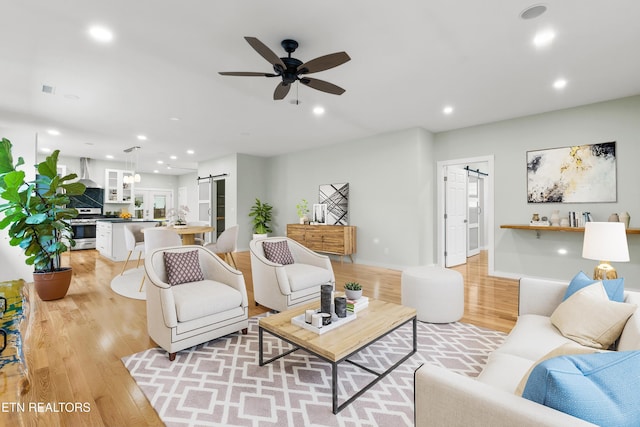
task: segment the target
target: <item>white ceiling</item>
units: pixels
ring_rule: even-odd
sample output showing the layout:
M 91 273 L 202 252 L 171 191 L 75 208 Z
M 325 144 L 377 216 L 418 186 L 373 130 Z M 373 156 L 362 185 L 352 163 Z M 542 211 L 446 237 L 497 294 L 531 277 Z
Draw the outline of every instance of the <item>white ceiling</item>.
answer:
M 547 12 L 535 20 L 520 20 L 519 13 L 534 2 L 518 0 L 397 0 L 389 3 L 365 0 L 306 2 L 252 0 L 232 1 L 194 0 L 19 0 L 2 0 L 0 34 L 0 128 L 28 127 L 39 133 L 39 147 L 60 148 L 63 155 L 103 158 L 108 154 L 125 160 L 124 149 L 138 145 L 141 171 L 156 169 L 158 159 L 175 167 L 167 173 L 183 173 L 200 161 L 237 152 L 269 156 L 417 126 L 436 132 L 640 94 L 640 1 L 549 0 Z M 243 36 L 255 36 L 282 57 L 281 40 L 292 37 L 301 45 L 293 55 L 304 62 L 326 54 L 345 50 L 353 59 L 342 66 L 312 75 L 347 89 L 338 97 L 300 85 L 295 106 L 296 88 L 282 101 L 272 101 L 276 78 L 219 76 L 217 71 L 249 71 L 272 72 L 271 66 L 248 45 Z M 110 44 L 98 44 L 87 36 L 91 24 L 108 26 L 116 35 Z M 552 46 L 538 50 L 531 42 L 537 30 L 550 27 L 558 33 Z M 552 89 L 554 79 L 565 77 L 569 85 L 562 91 Z M 327 114 L 318 118 L 310 112 L 315 105 L 323 105 Z M 55 86 L 55 94 L 42 94 L 42 84 Z M 456 108 L 451 116 L 441 113 L 446 104 Z M 59 129 L 60 136 L 48 136 L 47 129 Z M 137 141 L 137 134 L 148 135 L 148 141 Z

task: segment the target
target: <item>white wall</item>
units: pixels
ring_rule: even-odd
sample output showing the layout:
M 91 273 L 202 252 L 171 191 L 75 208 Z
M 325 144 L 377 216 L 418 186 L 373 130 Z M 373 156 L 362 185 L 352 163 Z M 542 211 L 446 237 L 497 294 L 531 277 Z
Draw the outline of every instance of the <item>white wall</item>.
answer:
M 237 224 L 239 225 L 238 246 L 238 250 L 248 250 L 249 246 L 249 242 L 252 238 L 253 233 L 253 229 L 249 213 L 257 198 L 264 202 L 271 204 L 274 208 L 274 220 L 271 225 L 274 231 L 271 235 L 278 235 L 276 228 L 280 220 L 278 213 L 282 207 L 273 203 L 270 197 L 270 192 L 266 189 L 272 184 L 267 179 L 267 159 L 262 157 L 253 156 L 244 154 L 238 154 L 237 159 L 238 174 L 237 197 Z
M 542 232 L 538 240 L 535 231 L 500 229 L 500 224 L 527 224 L 533 213 L 550 216 L 552 210 L 571 211 L 591 211 L 596 220 L 606 220 L 611 213 L 626 211 L 631 213 L 631 227 L 640 227 L 640 195 L 638 191 L 640 147 L 640 95 L 617 100 L 447 132 L 435 135 L 435 152 L 437 160 L 443 160 L 490 155 L 495 155 L 495 274 L 511 276 L 523 275 L 564 279 L 569 279 L 581 269 L 589 275 L 597 262 L 581 258 L 582 233 Z M 526 152 L 530 150 L 606 142 L 617 141 L 617 189 L 618 201 L 614 203 L 564 204 L 528 204 L 526 196 Z M 631 263 L 615 263 L 616 268 L 628 287 L 640 288 L 640 235 L 628 235 Z M 559 249 L 568 250 L 565 255 L 558 254 Z
M 28 282 L 33 282 L 33 267 L 25 264 L 25 256 L 23 251 L 18 247 L 12 247 L 9 243 L 9 238 L 6 228 L 0 231 L 0 281 L 23 279 Z M 32 181 L 35 177 L 35 169 L 29 166 L 36 164 L 36 150 L 35 133 L 31 131 L 4 128 L 0 127 L 0 138 L 4 137 L 10 140 L 13 146 L 14 165 L 19 156 L 24 157 L 25 165 L 21 166 L 21 170 L 25 171 L 27 181 Z
M 302 199 L 307 199 L 310 205 L 318 202 L 318 189 L 321 184 L 349 182 L 349 224 L 357 226 L 357 253 L 355 257 L 358 263 L 401 268 L 411 265 L 430 264 L 434 262 L 435 237 L 434 233 L 435 165 L 433 139 L 430 133 L 422 129 L 415 128 L 294 153 L 268 158 L 268 200 L 275 207 L 274 235 L 286 235 L 286 224 L 298 222 L 295 205 Z

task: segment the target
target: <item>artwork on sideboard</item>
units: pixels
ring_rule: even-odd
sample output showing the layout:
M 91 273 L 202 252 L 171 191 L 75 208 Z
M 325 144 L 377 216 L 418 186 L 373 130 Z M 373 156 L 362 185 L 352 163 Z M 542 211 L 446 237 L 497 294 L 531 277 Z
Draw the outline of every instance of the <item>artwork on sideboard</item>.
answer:
M 312 212 L 312 224 L 327 224 L 327 204 L 314 204 Z
M 617 202 L 616 163 L 616 142 L 610 142 L 531 151 L 527 151 L 527 203 L 580 203 Z
M 319 190 L 319 203 L 327 205 L 327 217 L 326 224 L 333 225 L 348 225 L 348 207 L 349 187 L 349 183 L 339 183 L 337 184 L 330 184 L 320 185 Z

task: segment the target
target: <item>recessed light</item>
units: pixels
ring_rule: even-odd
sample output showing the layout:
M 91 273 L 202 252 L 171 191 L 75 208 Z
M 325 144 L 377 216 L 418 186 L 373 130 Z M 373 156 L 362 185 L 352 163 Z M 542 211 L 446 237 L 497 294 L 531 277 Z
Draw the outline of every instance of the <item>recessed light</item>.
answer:
M 169 120 L 172 121 L 178 121 L 181 119 L 177 117 L 170 117 Z
M 533 44 L 537 47 L 541 47 L 548 46 L 554 39 L 556 35 L 554 31 L 550 29 L 545 29 L 547 30 L 542 30 L 536 33 L 533 40 Z
M 567 84 L 568 83 L 566 79 L 563 79 L 561 78 L 554 81 L 553 86 L 555 89 L 560 90 L 565 88 Z
M 110 42 L 113 38 L 113 33 L 108 29 L 104 27 L 98 26 L 94 26 L 89 29 L 89 33 L 91 37 L 97 41 L 104 43 Z
M 106 155 L 105 157 L 108 159 L 114 159 L 114 156 L 112 155 Z
M 140 140 L 147 140 L 147 136 L 143 135 L 137 135 L 137 139 Z
M 153 173 L 159 173 L 159 170 L 155 169 L 157 170 L 153 170 Z
M 568 250 L 566 249 L 558 249 L 557 253 L 561 255 L 566 255 L 568 252 Z
M 452 113 L 454 110 L 452 106 L 445 106 L 443 109 L 443 113 L 448 115 Z
M 186 153 L 191 155 L 195 153 L 194 150 L 190 150 L 192 149 L 186 151 Z
M 538 5 L 534 5 L 527 8 L 523 10 L 520 14 L 520 18 L 524 20 L 534 19 L 546 12 L 547 8 L 545 5 L 539 4 Z
M 321 106 L 317 106 L 313 108 L 313 113 L 318 116 L 322 115 L 326 112 L 325 111 L 324 107 Z
M 173 155 L 172 155 L 169 157 L 173 160 L 176 160 L 177 158 L 177 156 Z
M 157 163 L 158 164 L 162 164 L 165 163 L 161 160 L 158 160 Z
M 52 152 L 51 151 L 51 149 L 46 147 L 42 147 L 41 149 L 40 147 L 40 151 L 46 153 Z
M 60 132 L 57 130 L 53 129 L 49 129 L 48 131 L 47 129 L 47 133 L 51 135 L 56 136 L 60 135 Z

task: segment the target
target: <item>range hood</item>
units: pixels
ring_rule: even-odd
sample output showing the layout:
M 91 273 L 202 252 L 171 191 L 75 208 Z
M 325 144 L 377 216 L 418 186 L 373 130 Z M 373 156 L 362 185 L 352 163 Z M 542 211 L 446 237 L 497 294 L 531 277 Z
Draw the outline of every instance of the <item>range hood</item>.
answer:
M 85 157 L 80 157 L 80 179 L 77 181 L 83 184 L 88 188 L 101 188 L 101 186 L 94 181 L 90 179 L 88 169 L 90 159 Z

